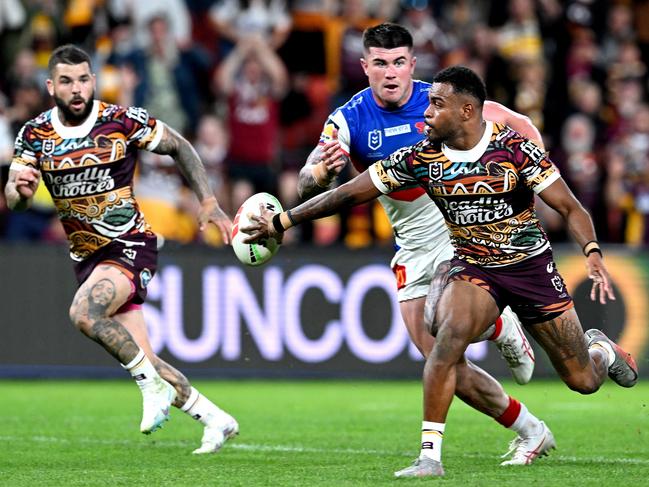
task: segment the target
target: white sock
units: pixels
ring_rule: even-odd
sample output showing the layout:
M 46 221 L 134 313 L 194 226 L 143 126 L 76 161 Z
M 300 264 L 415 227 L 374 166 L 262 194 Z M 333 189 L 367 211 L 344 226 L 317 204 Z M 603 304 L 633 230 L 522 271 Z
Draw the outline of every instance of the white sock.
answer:
M 422 439 L 420 457 L 426 457 L 441 462 L 441 451 L 443 436 L 445 428 L 445 423 L 439 423 L 426 421 L 422 421 Z
M 226 413 L 217 406 L 193 387 L 192 386 L 190 395 L 187 401 L 180 409 L 189 415 L 194 419 L 205 425 L 213 418 L 225 418 Z
M 607 366 L 610 367 L 613 363 L 615 360 L 615 352 L 612 347 L 611 344 L 606 341 L 602 340 L 603 341 L 598 341 L 593 344 L 594 346 L 598 346 L 600 347 L 606 352 L 607 356 Z
M 134 359 L 126 365 L 122 364 L 123 368 L 129 371 L 137 384 L 141 389 L 152 383 L 159 375 L 153 365 L 145 354 L 143 350 L 140 349 L 138 353 Z
M 521 408 L 518 416 L 514 422 L 509 428 L 517 433 L 521 437 L 525 437 L 532 436 L 539 433 L 541 427 L 540 420 L 530 413 L 524 404 L 521 403 Z

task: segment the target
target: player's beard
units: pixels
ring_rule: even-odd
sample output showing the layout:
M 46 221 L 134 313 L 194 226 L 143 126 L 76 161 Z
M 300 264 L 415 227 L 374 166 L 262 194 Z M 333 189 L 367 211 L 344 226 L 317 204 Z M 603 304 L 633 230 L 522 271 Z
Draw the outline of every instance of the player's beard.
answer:
M 55 95 L 53 97 L 56 105 L 63 115 L 66 121 L 73 123 L 83 122 L 89 115 L 93 107 L 94 89 L 90 96 L 87 100 L 80 96 L 73 98 L 68 104 L 62 99 Z M 75 101 L 79 101 L 82 100 L 85 104 L 84 108 L 79 112 L 75 112 L 70 108 L 70 104 Z

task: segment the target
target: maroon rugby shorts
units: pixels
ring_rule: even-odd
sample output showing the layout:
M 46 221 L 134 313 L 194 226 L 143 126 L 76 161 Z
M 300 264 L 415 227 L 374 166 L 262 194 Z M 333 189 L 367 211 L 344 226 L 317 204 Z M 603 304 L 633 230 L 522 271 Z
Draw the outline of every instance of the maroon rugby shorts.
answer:
M 136 304 L 140 304 L 144 302 L 147 292 L 146 288 L 155 273 L 157 266 L 157 237 L 153 234 L 135 234 L 116 239 L 97 250 L 83 261 L 75 263 L 74 270 L 78 281 L 80 285 L 85 281 L 96 267 L 102 263 L 116 266 L 130 279 L 134 287 L 134 294 L 130 302 Z
M 528 325 L 548 321 L 555 318 L 574 306 L 573 300 L 567 290 L 563 279 L 556 268 L 550 248 L 541 254 L 527 259 L 519 263 L 497 267 L 486 267 L 473 265 L 455 257 L 451 260 L 451 269 L 449 273 L 449 282 L 461 280 L 477 285 L 490 293 L 501 311 L 508 305 L 518 316 L 522 323 Z

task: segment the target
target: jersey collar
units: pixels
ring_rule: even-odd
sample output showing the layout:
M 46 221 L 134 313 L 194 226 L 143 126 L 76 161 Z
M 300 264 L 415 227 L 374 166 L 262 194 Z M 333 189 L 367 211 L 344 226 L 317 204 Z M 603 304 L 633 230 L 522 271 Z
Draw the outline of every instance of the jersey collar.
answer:
M 51 114 L 51 123 L 56 132 L 64 139 L 82 138 L 87 136 L 90 132 L 96 121 L 98 116 L 99 104 L 99 100 L 93 100 L 93 106 L 89 115 L 81 125 L 75 126 L 66 126 L 61 123 L 58 114 L 58 107 L 53 107 Z
M 449 148 L 444 144 L 442 144 L 442 151 L 449 161 L 454 162 L 471 162 L 476 161 L 483 155 L 489 144 L 493 130 L 493 123 L 490 121 L 485 121 L 486 125 L 484 133 L 480 141 L 471 149 L 462 151 Z

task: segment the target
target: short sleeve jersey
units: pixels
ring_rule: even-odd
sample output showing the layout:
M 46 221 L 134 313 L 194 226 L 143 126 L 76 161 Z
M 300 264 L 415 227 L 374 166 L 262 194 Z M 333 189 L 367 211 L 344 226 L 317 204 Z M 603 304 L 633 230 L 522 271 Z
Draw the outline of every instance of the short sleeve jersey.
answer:
M 416 181 L 438 206 L 451 232 L 451 237 L 458 257 L 470 263 L 488 267 L 512 264 L 540 254 L 551 246 L 536 216 L 534 206 L 534 194 L 541 192 L 560 177 L 554 165 L 540 148 L 513 130 L 503 125 L 486 122 L 486 129 L 481 140 L 474 148 L 467 151 L 458 151 L 426 140 L 393 153 L 390 157 L 375 163 L 369 171 L 375 186 L 385 194 Z
M 145 109 L 136 107 L 126 108 L 95 100 L 90 115 L 81 125 L 72 127 L 63 125 L 58 118 L 58 108 L 54 108 L 41 114 L 24 125 L 17 136 L 11 169 L 19 170 L 26 165 L 38 169 L 52 197 L 69 241 L 71 257 L 79 262 L 114 239 L 140 233 L 151 233 L 134 198 L 132 188 L 138 149 L 154 150 L 162 137 L 163 125 L 149 115 Z
M 424 112 L 428 105 L 428 92 L 431 84 L 415 80 L 411 97 L 405 104 L 397 109 L 388 110 L 379 106 L 374 99 L 370 88 L 366 88 L 355 95 L 345 104 L 334 111 L 329 117 L 320 136 L 320 143 L 323 144 L 331 140 L 333 129 L 337 130 L 338 138 L 342 148 L 349 156 L 357 171 L 362 172 L 368 168 L 375 162 L 389 156 L 392 152 L 420 141 L 424 138 Z M 393 228 L 397 244 L 402 248 L 414 249 L 433 244 L 450 245 L 448 231 L 438 210 L 419 185 L 413 181 L 403 185 L 396 191 L 380 199 Z

